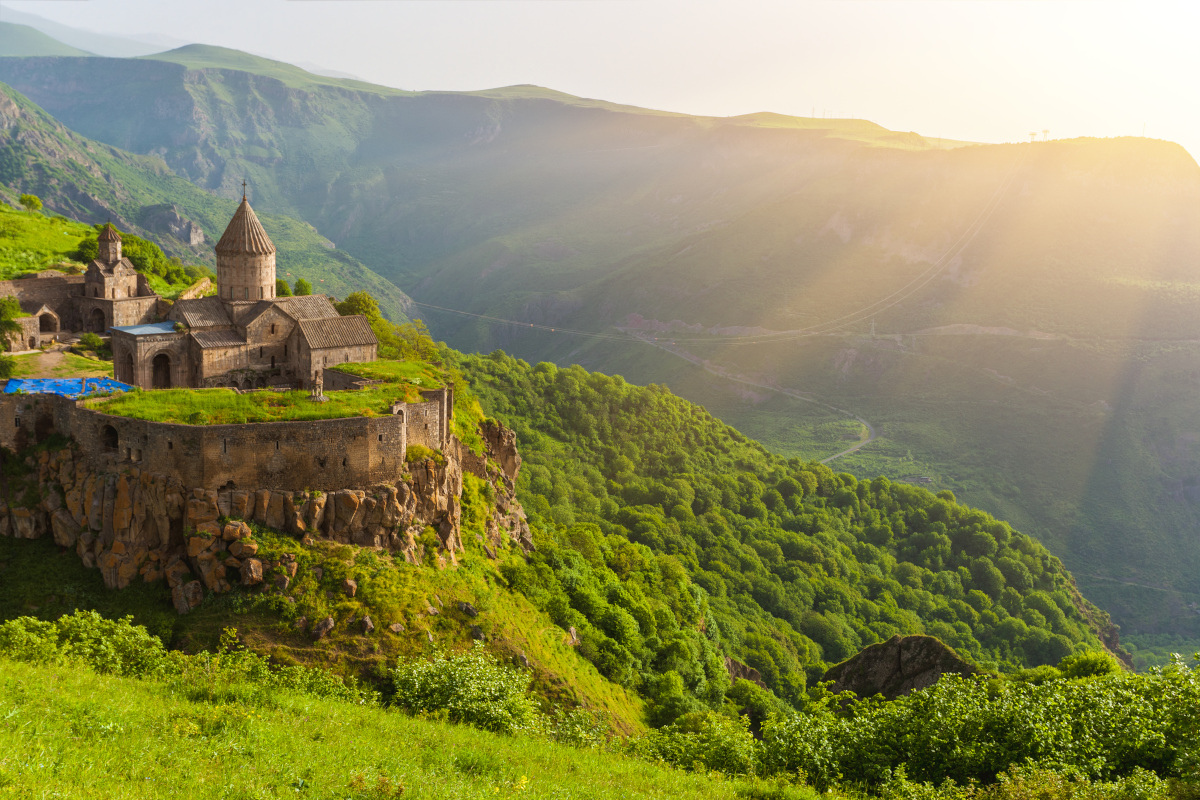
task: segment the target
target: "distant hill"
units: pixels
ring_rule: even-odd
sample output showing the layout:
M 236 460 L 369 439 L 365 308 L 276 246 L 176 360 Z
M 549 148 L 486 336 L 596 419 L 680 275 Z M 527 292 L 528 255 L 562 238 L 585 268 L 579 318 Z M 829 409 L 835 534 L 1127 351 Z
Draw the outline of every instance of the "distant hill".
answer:
M 65 44 L 32 27 L 8 22 L 0 22 L 0 57 L 53 56 L 89 56 L 93 54 Z
M 99 33 L 95 31 L 68 26 L 33 14 L 18 10 L 6 4 L 0 4 L 0 14 L 6 22 L 31 27 L 60 43 L 78 49 L 84 53 L 110 57 L 135 57 L 159 51 L 171 46 L 167 37 L 130 35 L 126 36 Z M 52 55 L 57 53 L 40 53 L 30 55 Z
M 1132 633 L 1200 635 L 1200 405 L 1187 381 L 1200 372 L 1200 166 L 1177 144 L 1134 138 L 966 146 L 858 120 L 816 120 L 761 113 L 723 120 L 637 109 L 526 86 L 462 93 L 411 93 L 317 77 L 293 67 L 215 48 L 185 48 L 150 59 L 2 58 L 0 74 L 76 131 L 131 152 L 159 155 L 176 174 L 225 197 L 248 175 L 259 208 L 305 220 L 344 250 L 424 303 L 496 317 L 605 334 L 675 337 L 674 353 L 650 345 L 545 332 L 426 310 L 438 336 L 465 350 L 505 349 L 528 359 L 579 363 L 642 382 L 663 382 L 777 449 L 807 457 L 832 455 L 859 438 L 857 422 L 804 399 L 855 412 L 875 425 L 880 438 L 835 465 L 858 475 L 922 480 L 1016 523 L 1064 559 L 1084 589 Z M 794 332 L 754 346 L 733 337 L 766 331 Z

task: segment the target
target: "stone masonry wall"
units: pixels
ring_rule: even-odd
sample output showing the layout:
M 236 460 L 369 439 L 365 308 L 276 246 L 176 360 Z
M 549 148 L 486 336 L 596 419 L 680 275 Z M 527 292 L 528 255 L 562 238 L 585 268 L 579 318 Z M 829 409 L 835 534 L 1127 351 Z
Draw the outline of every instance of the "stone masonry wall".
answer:
M 267 486 L 294 491 L 310 489 L 327 491 L 344 487 L 396 482 L 404 473 L 407 444 L 419 443 L 433 450 L 442 449 L 448 441 L 440 437 L 441 414 L 438 401 L 401 405 L 398 415 L 309 421 L 198 426 L 155 422 L 103 414 L 57 395 L 4 395 L 0 397 L 0 445 L 16 451 L 41 440 L 54 431 L 76 439 L 93 469 L 116 468 L 124 464 L 175 477 L 187 486 L 209 489 Z

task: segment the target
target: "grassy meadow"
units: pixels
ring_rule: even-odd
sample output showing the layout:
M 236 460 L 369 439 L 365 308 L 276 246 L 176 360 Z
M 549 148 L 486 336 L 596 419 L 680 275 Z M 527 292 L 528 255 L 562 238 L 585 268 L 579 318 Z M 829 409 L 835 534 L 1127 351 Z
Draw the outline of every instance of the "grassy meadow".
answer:
M 162 684 L 130 678 L 103 677 L 88 670 L 4 662 L 0 666 L 0 798 L 70 797 L 79 800 L 120 800 L 136 798 L 344 798 L 361 800 L 403 797 L 462 799 L 467 798 L 692 798 L 710 800 L 742 796 L 739 783 L 669 769 L 599 750 L 578 750 L 538 740 L 502 736 L 371 707 L 279 693 L 260 705 L 196 701 L 166 692 Z

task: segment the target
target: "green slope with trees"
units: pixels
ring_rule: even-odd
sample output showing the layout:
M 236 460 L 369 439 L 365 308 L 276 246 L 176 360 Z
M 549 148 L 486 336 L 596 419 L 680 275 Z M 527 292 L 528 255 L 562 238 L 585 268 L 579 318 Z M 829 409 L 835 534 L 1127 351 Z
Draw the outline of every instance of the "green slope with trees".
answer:
M 541 532 L 538 551 L 526 564 L 507 567 L 504 576 L 565 629 L 574 629 L 583 652 L 609 679 L 647 692 L 652 718 L 661 724 L 701 707 L 720 707 L 729 688 L 721 653 L 754 667 L 777 696 L 798 707 L 828 666 L 895 634 L 931 633 L 987 668 L 1005 670 L 1056 663 L 1077 650 L 1098 648 L 1100 636 L 1117 645 L 1106 615 L 1082 598 L 1060 561 L 1037 542 L 984 512 L 959 505 L 950 492 L 935 493 L 882 478 L 864 482 L 815 463 L 781 458 L 661 387 L 634 387 L 615 377 L 542 363 L 534 367 L 498 352 L 459 360 L 486 410 L 517 429 L 525 461 L 518 488 L 532 525 Z

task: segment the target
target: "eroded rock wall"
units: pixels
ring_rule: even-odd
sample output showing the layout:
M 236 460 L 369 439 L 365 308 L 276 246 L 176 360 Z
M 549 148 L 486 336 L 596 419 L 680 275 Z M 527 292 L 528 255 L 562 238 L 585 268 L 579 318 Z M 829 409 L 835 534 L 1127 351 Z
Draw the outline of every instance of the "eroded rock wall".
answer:
M 135 581 L 167 580 L 181 614 L 198 604 L 206 592 L 225 592 L 236 583 L 255 585 L 267 576 L 286 587 L 287 565 L 261 561 L 246 520 L 307 540 L 318 538 L 401 553 L 409 563 L 425 562 L 424 529 L 433 528 L 438 540 L 438 564 L 454 565 L 463 549 L 460 506 L 464 463 L 495 486 L 496 508 L 488 522 L 487 541 L 494 548 L 510 542 L 531 549 L 532 541 L 524 515 L 513 494 L 513 481 L 492 457 L 475 455 L 452 439 L 443 459 L 409 464 L 398 483 L 326 492 L 296 492 L 268 488 L 221 490 L 188 487 L 175 476 L 147 471 L 128 464 L 111 470 L 95 469 L 76 445 L 27 457 L 28 479 L 10 485 L 7 497 L 0 501 L 0 534 L 29 539 L 51 535 L 58 546 L 74 549 L 87 567 L 100 569 L 106 587 L 123 588 Z

